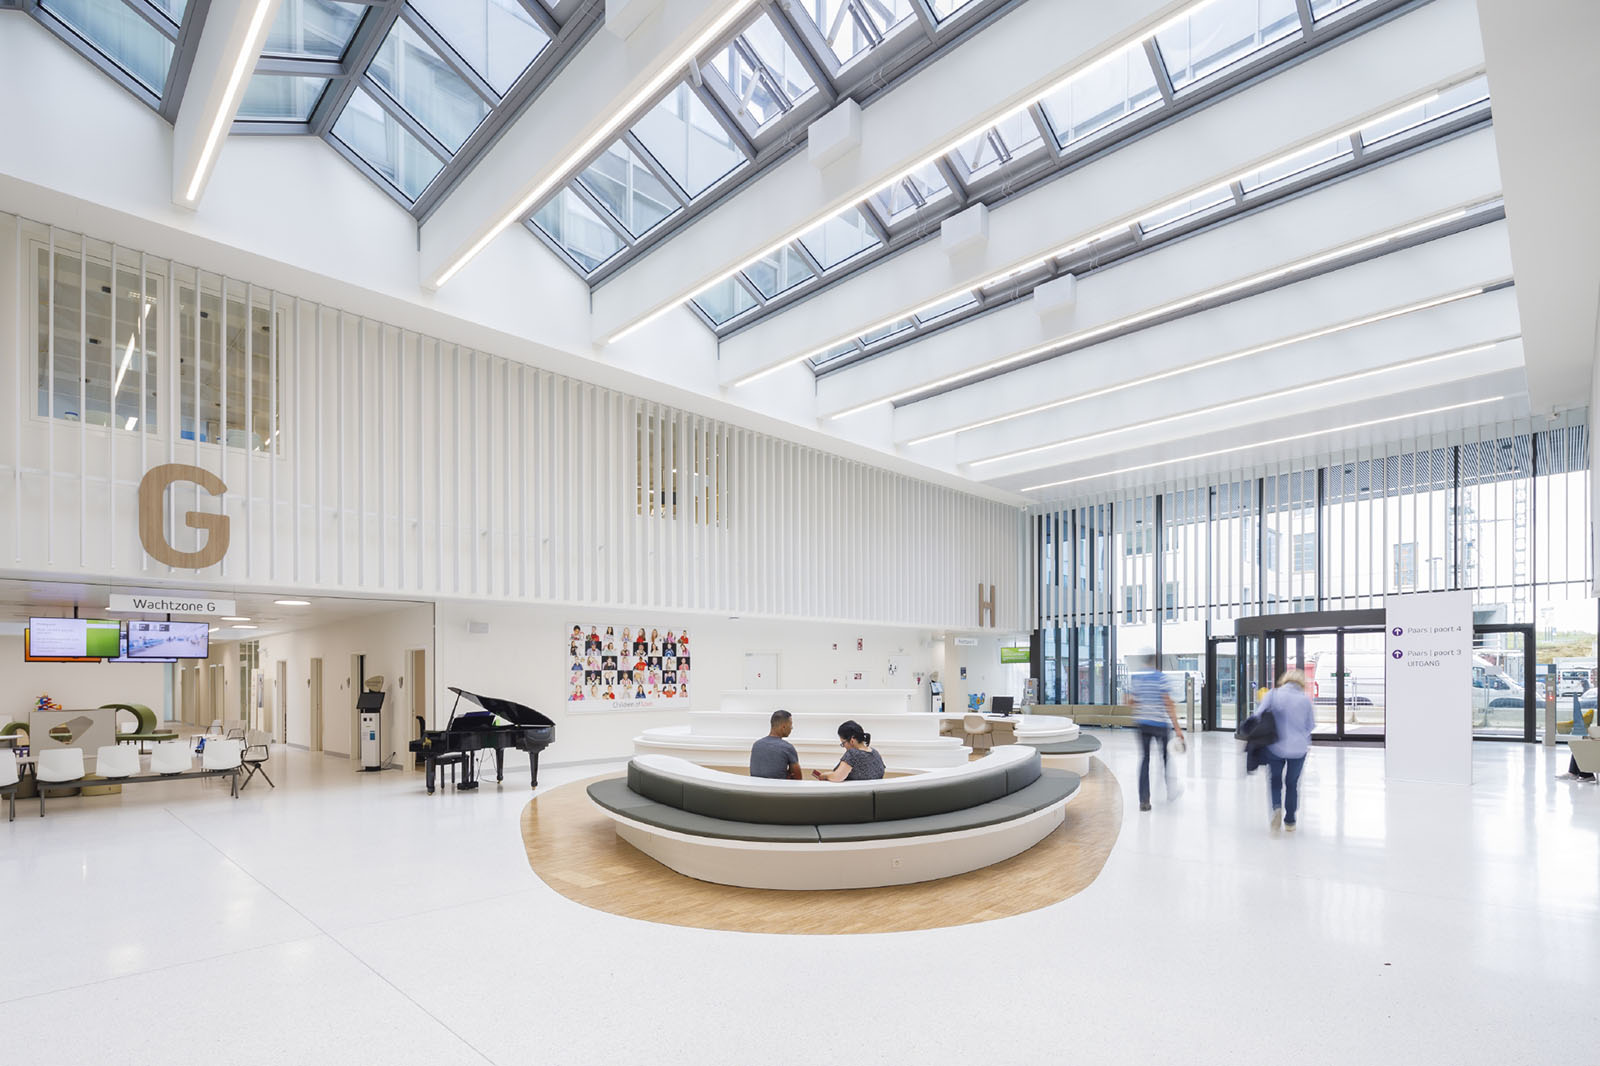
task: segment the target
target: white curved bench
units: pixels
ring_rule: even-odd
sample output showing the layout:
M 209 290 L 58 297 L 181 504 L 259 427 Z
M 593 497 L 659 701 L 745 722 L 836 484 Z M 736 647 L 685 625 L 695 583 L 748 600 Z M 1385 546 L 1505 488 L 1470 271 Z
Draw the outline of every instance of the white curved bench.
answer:
M 721 772 L 670 756 L 638 756 L 631 762 L 628 778 L 597 782 L 588 787 L 592 801 L 615 823 L 618 836 L 675 871 L 701 880 L 744 887 L 791 890 L 874 887 L 937 879 L 988 866 L 1029 849 L 1062 823 L 1065 806 L 1077 792 L 1077 774 L 1040 768 L 1038 753 L 1020 744 L 960 766 L 897 778 L 843 783 L 756 779 Z

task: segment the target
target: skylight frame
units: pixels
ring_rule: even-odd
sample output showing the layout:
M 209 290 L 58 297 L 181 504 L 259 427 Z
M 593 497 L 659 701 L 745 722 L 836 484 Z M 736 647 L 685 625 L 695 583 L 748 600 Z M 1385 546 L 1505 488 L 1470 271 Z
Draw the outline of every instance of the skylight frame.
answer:
M 882 247 L 855 257 L 842 269 L 837 268 L 798 291 L 778 297 L 758 315 L 742 318 L 736 327 L 718 331 L 719 338 L 740 331 L 876 263 L 938 233 L 937 222 L 979 202 L 991 207 L 1071 172 L 1155 129 L 1219 100 L 1244 85 L 1272 75 L 1309 54 L 1329 48 L 1363 31 L 1366 27 L 1412 5 L 1415 0 L 1361 0 L 1349 18 L 1335 19 L 1331 25 L 1312 27 L 1303 21 L 1298 35 L 1286 46 L 1263 49 L 1201 80 L 1182 94 L 1172 95 L 1169 88 L 1163 89 L 1162 102 L 1139 110 L 1092 136 L 1081 137 L 1064 150 L 1058 148 L 1038 101 L 1028 108 L 1041 130 L 1046 152 L 1033 152 L 1024 160 L 1011 166 L 993 168 L 968 183 L 956 171 L 960 165 L 946 156 L 937 161 L 955 194 L 948 201 L 888 228 L 889 238 Z M 1147 61 L 1158 74 L 1162 60 L 1148 48 Z M 1137 240 L 1131 226 L 1124 239 L 1131 243 Z M 1190 222 L 1173 229 L 1186 232 Z M 1163 231 L 1158 237 L 1165 240 L 1171 231 Z
M 22 6 L 34 19 L 136 98 L 171 121 L 176 115 L 198 43 L 200 20 L 187 18 L 196 3 L 186 6 L 184 19 L 176 21 L 160 6 L 147 0 L 120 0 L 121 6 L 149 25 L 173 46 L 161 89 L 153 89 L 121 62 L 94 42 L 87 33 L 75 28 L 67 18 L 48 7 L 50 0 L 28 0 Z

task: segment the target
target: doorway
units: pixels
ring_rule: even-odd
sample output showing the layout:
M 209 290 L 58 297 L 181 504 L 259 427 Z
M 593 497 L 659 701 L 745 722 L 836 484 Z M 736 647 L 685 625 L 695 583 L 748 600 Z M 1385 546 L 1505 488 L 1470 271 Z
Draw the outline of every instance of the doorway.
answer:
M 1536 741 L 1542 738 L 1542 725 L 1538 713 L 1539 701 L 1534 629 L 1532 625 L 1500 624 L 1474 625 L 1472 699 L 1474 739 Z
M 288 663 L 283 660 L 277 660 L 275 673 L 276 681 L 275 687 L 274 726 L 272 734 L 277 743 L 287 743 L 287 707 Z
M 319 751 L 323 750 L 323 660 L 319 657 L 314 657 L 309 660 L 309 751 Z
M 1240 674 L 1235 697 L 1235 720 L 1242 720 L 1256 709 L 1259 690 L 1273 686 L 1284 671 L 1294 667 L 1305 674 L 1315 713 L 1314 741 L 1384 742 L 1386 720 L 1384 611 L 1380 610 L 1312 612 L 1244 618 L 1236 624 L 1236 653 Z

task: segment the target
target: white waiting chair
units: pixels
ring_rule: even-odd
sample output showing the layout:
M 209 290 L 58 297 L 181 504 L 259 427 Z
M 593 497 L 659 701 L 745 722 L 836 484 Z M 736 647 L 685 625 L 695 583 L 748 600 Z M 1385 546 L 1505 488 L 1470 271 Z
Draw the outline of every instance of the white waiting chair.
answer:
M 0 749 L 0 795 L 8 800 L 8 820 L 14 821 L 15 813 L 15 795 L 20 778 L 18 761 L 14 751 L 10 749 Z
M 231 772 L 231 794 L 237 797 L 239 786 L 239 772 L 243 763 L 244 740 L 225 738 L 208 740 L 203 752 L 201 762 L 203 770 L 217 772 Z
M 159 742 L 152 748 L 151 761 L 151 772 L 158 774 L 189 773 L 193 768 L 193 752 L 188 743 L 182 740 Z
M 76 748 L 54 748 L 41 750 L 37 754 L 36 775 L 39 782 L 50 783 L 77 781 L 85 777 L 85 766 L 83 750 Z
M 37 751 L 35 767 L 35 775 L 39 784 L 38 793 L 40 816 L 44 817 L 47 785 L 81 781 L 85 774 L 84 752 L 77 748 L 54 748 Z
M 107 779 L 136 776 L 141 770 L 138 748 L 119 744 L 99 747 L 96 754 L 96 774 Z

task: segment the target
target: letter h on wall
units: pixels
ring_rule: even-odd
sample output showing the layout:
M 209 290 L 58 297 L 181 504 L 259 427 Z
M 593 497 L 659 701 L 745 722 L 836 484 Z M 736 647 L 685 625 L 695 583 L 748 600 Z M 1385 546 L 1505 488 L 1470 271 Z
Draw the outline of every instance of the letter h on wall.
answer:
M 991 628 L 995 628 L 995 586 L 991 584 L 987 586 L 987 598 L 985 598 L 985 586 L 980 582 L 978 589 L 978 624 L 981 628 L 984 624 L 985 611 L 989 619 L 987 625 Z

